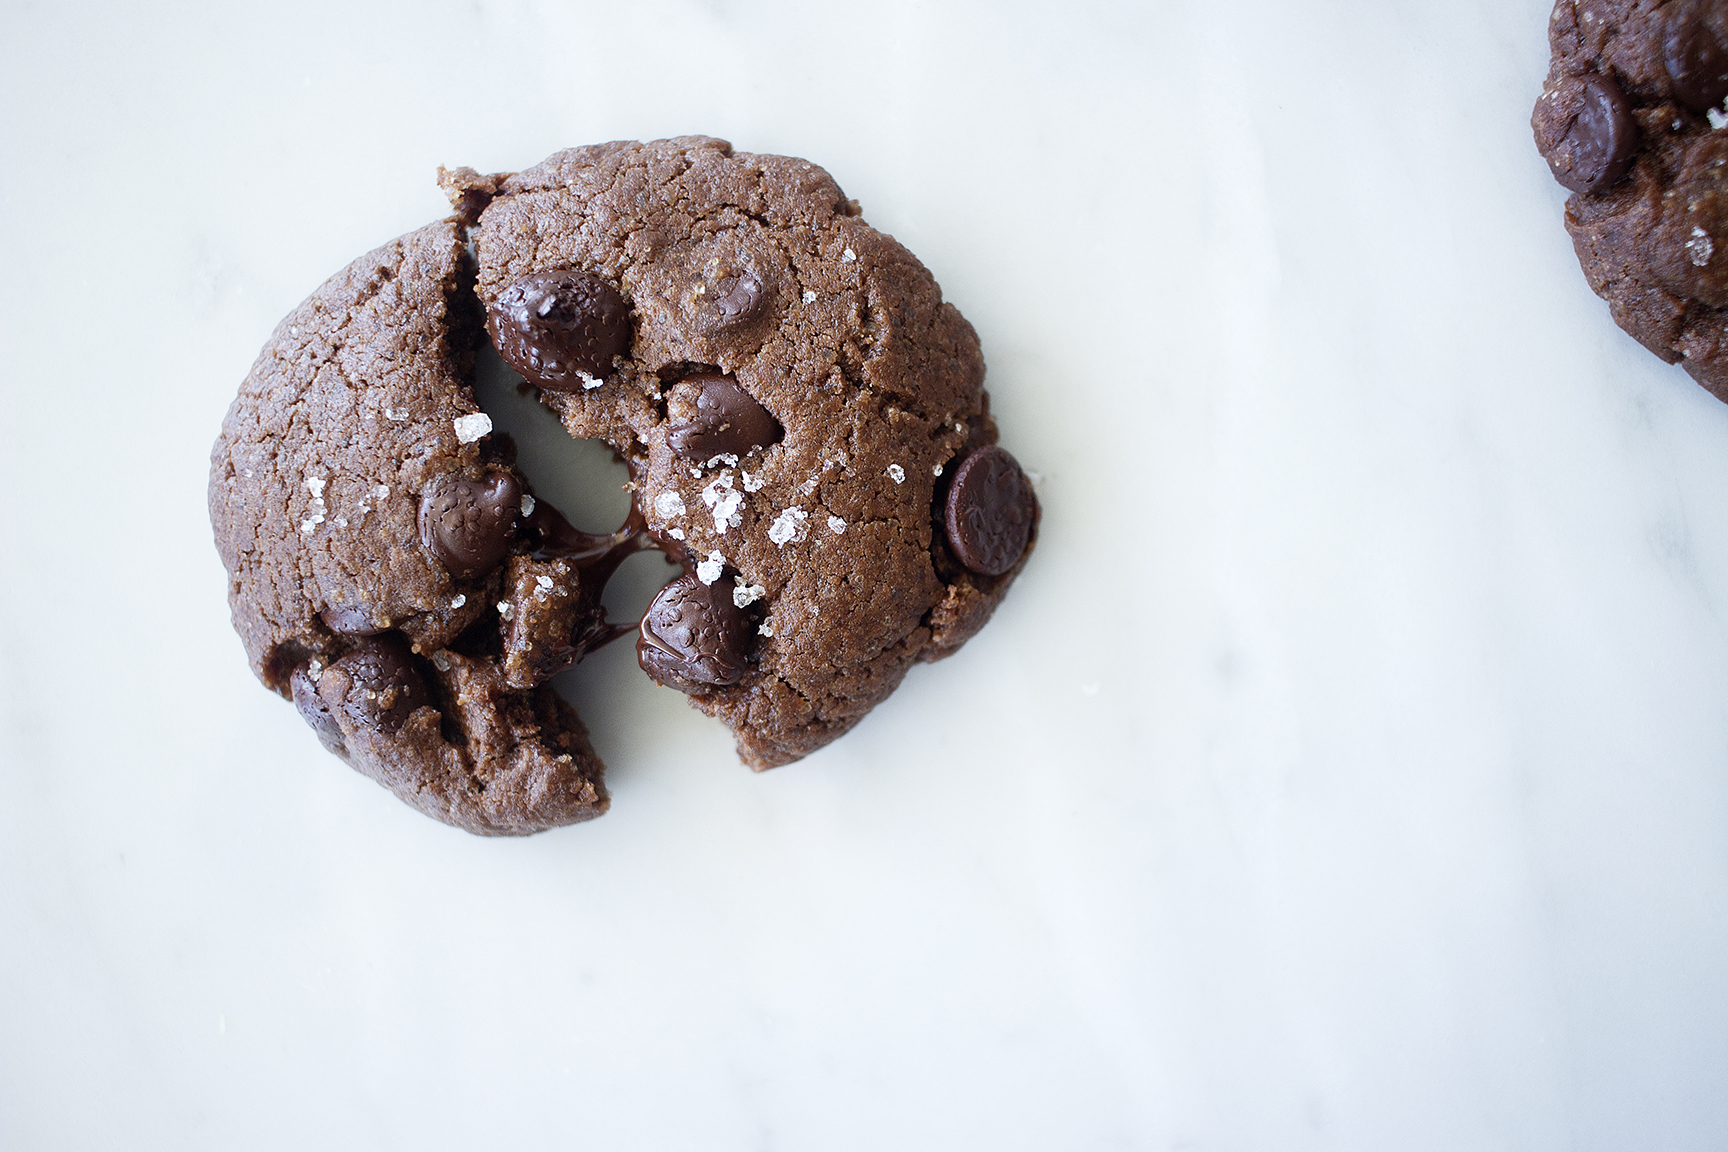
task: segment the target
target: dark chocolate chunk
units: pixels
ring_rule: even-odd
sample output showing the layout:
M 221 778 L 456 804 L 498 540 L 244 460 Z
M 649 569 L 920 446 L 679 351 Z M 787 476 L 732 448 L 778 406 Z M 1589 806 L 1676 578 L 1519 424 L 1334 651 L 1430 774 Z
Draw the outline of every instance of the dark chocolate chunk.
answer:
M 525 275 L 504 289 L 487 313 L 487 328 L 501 357 L 534 385 L 551 391 L 578 392 L 592 379 L 604 378 L 612 369 L 613 358 L 627 349 L 630 336 L 629 306 L 616 288 L 588 272 L 561 270 Z
M 650 677 L 662 684 L 688 693 L 736 683 L 744 676 L 755 639 L 755 628 L 748 613 L 735 604 L 732 593 L 735 583 L 730 572 L 708 586 L 688 572 L 665 586 L 656 597 L 641 621 L 637 646 L 639 664 Z
M 719 455 L 745 456 L 751 449 L 767 447 L 781 439 L 783 431 L 775 417 L 729 375 L 704 372 L 685 377 L 677 387 L 695 407 L 694 415 L 689 420 L 672 425 L 668 432 L 668 444 L 680 458 L 702 463 Z
M 307 667 L 296 668 L 289 679 L 293 703 L 305 722 L 312 728 L 325 749 L 346 759 L 348 754 L 344 738 L 338 723 L 321 697 Z
M 477 481 L 450 475 L 438 478 L 423 494 L 417 523 L 422 543 L 456 579 L 471 579 L 489 572 L 501 562 L 515 533 L 516 518 L 521 505 L 522 489 L 515 477 L 508 472 L 492 471 Z
M 344 635 L 365 636 L 374 635 L 386 629 L 389 625 L 378 623 L 369 608 L 358 606 L 330 606 L 320 613 L 321 620 L 333 632 Z
M 1705 21 L 1701 3 L 1679 2 L 1668 5 L 1668 24 L 1663 43 L 1663 57 L 1676 100 L 1700 115 L 1719 104 L 1728 96 L 1728 51 Z
M 948 492 L 944 520 L 947 538 L 957 558 L 967 569 L 985 576 L 999 576 L 1010 570 L 1023 554 L 1029 540 L 1035 505 L 1031 485 L 1012 454 L 993 444 L 973 452 L 959 466 Z
M 1628 103 L 1618 84 L 1609 76 L 1591 73 L 1557 89 L 1558 98 L 1571 102 L 1570 115 L 1558 140 L 1545 152 L 1556 180 L 1571 191 L 1588 194 L 1605 188 L 1621 178 L 1629 168 L 1639 135 Z
M 391 632 L 364 639 L 330 667 L 345 672 L 350 682 L 341 705 L 355 725 L 366 725 L 392 734 L 397 733 L 415 710 L 432 702 L 406 639 L 398 633 Z
M 766 301 L 766 292 L 760 280 L 752 273 L 747 271 L 721 278 L 714 287 L 712 294 L 716 320 L 723 326 L 742 324 L 756 317 L 762 310 Z

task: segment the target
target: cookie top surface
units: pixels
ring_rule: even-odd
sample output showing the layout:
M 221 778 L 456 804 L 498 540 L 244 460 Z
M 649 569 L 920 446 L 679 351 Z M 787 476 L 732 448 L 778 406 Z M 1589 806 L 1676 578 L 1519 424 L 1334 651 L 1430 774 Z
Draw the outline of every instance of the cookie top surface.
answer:
M 896 686 L 912 663 L 949 654 L 984 623 L 1030 552 L 1037 510 L 1027 486 L 1020 550 L 975 572 L 953 553 L 942 525 L 948 480 L 968 455 L 995 442 L 978 339 L 923 266 L 897 242 L 869 227 L 826 172 L 805 160 L 734 152 L 724 141 L 695 137 L 648 143 L 617 143 L 564 151 L 519 174 L 483 176 L 465 169 L 443 174 L 452 202 L 473 220 L 478 295 L 494 316 L 515 306 L 523 288 L 552 273 L 586 274 L 616 287 L 631 306 L 629 346 L 579 387 L 541 393 L 574 436 L 606 439 L 632 466 L 637 501 L 653 534 L 706 586 L 720 580 L 755 635 L 741 676 L 734 683 L 680 683 L 698 707 L 729 724 L 745 760 L 759 769 L 796 759 L 847 730 Z M 725 601 L 678 594 L 678 612 L 724 610 Z M 710 620 L 688 635 L 736 637 L 739 622 Z M 670 652 L 644 636 L 650 673 Z
M 293 699 L 327 746 L 428 814 L 479 833 L 519 833 L 593 817 L 607 806 L 600 766 L 575 715 L 523 664 L 536 639 L 544 650 L 571 641 L 572 612 L 546 624 L 556 635 L 522 635 L 548 600 L 581 598 L 578 565 L 526 554 L 538 537 L 520 513 L 525 486 L 485 434 L 490 425 L 467 384 L 481 324 L 461 228 L 448 222 L 423 228 L 362 257 L 325 283 L 278 326 L 240 388 L 212 454 L 209 502 L 217 546 L 229 574 L 231 612 L 255 672 L 266 685 Z
M 1551 71 L 1531 118 L 1537 144 L 1557 180 L 1571 192 L 1565 221 L 1592 287 L 1608 301 L 1617 324 L 1669 363 L 1681 361 L 1692 375 L 1719 396 L 1728 398 L 1728 197 L 1728 113 L 1728 5 L 1700 0 L 1558 0 L 1550 20 Z

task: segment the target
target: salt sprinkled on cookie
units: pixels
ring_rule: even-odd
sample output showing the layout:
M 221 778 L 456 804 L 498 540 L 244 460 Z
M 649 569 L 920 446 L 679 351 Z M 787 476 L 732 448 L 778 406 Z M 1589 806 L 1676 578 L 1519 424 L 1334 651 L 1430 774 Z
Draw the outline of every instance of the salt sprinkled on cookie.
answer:
M 776 546 L 783 547 L 785 543 L 802 541 L 806 537 L 807 531 L 804 524 L 808 514 L 798 506 L 794 505 L 785 509 L 776 519 L 769 529 L 768 537 Z
M 461 416 L 452 421 L 452 426 L 459 442 L 465 444 L 477 441 L 490 433 L 493 427 L 491 417 L 483 412 Z
M 847 527 L 846 522 L 838 516 L 834 515 L 830 515 L 827 519 L 827 525 L 830 531 L 837 535 L 844 533 Z
M 893 482 L 898 485 L 904 482 L 905 476 L 904 470 L 899 463 L 894 463 L 887 466 L 886 473 Z
M 682 515 L 687 511 L 681 495 L 677 491 L 668 490 L 662 492 L 655 497 L 653 505 L 655 511 L 660 517 L 668 519 Z
M 723 555 L 718 551 L 711 551 L 706 559 L 696 565 L 696 576 L 705 585 L 711 585 L 721 576 L 725 563 Z

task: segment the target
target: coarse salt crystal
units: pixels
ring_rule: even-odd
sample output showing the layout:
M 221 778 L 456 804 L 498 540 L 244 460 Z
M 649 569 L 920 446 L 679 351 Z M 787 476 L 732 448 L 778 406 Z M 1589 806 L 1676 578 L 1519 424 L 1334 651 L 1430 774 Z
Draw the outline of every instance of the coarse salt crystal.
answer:
M 680 494 L 674 491 L 665 491 L 656 496 L 653 503 L 654 511 L 663 518 L 670 518 L 683 515 L 687 510 Z
M 758 626 L 758 634 L 764 637 L 774 637 L 774 629 L 768 623 L 764 623 Z
M 904 469 L 897 462 L 888 466 L 886 473 L 897 485 L 903 483 L 905 476 Z
M 520 505 L 522 516 L 527 517 L 532 516 L 536 503 L 533 496 L 525 493 L 522 498 Z
M 841 518 L 835 515 L 830 515 L 827 519 L 827 527 L 836 535 L 843 534 L 847 527 L 846 522 Z
M 1707 112 L 1707 117 L 1713 130 L 1718 130 L 1728 125 L 1728 117 L 1722 109 L 1712 107 Z
M 943 464 L 937 463 L 939 464 L 934 465 L 932 471 L 933 476 L 939 477 L 943 474 L 944 468 Z
M 745 491 L 751 493 L 758 491 L 764 486 L 765 482 L 762 478 L 760 473 L 752 474 L 746 471 L 741 471 L 742 482 Z
M 699 580 L 705 585 L 711 585 L 721 576 L 725 563 L 724 558 L 719 551 L 711 551 L 705 560 L 696 565 L 696 574 Z
M 817 296 L 814 291 L 807 290 L 802 293 L 801 299 L 804 304 L 808 304 L 812 303 L 816 300 Z
M 802 541 L 808 535 L 804 523 L 808 514 L 799 507 L 795 505 L 784 509 L 771 526 L 768 533 L 769 539 L 779 547 L 783 547 L 785 543 Z
M 685 532 L 680 528 L 672 528 L 668 530 L 667 535 L 672 538 L 681 541 L 685 539 Z
M 511 620 L 513 616 L 513 606 L 507 601 L 499 601 L 496 606 L 500 616 L 503 620 L 507 622 Z
M 592 376 L 585 372 L 578 370 L 578 374 L 582 380 L 584 390 L 591 390 L 601 387 L 605 382 L 603 378 L 597 378 Z
M 843 252 L 841 259 L 843 263 L 851 263 L 856 261 L 857 257 L 854 251 L 848 246 Z
M 760 585 L 751 585 L 741 575 L 735 578 L 736 586 L 733 591 L 733 600 L 736 607 L 741 608 L 747 607 L 751 604 L 766 597 L 766 588 Z
M 320 680 L 324 667 L 320 660 L 315 658 L 309 663 L 307 671 L 308 677 L 314 684 Z
M 1712 238 L 1700 227 L 1694 227 L 1691 232 L 1691 237 L 1686 241 L 1685 246 L 1690 263 L 1698 267 L 1707 266 L 1713 255 L 1714 249 Z
M 538 594 L 543 594 L 552 590 L 553 586 L 553 580 L 549 577 L 545 575 L 536 575 L 537 591 Z
M 490 416 L 483 412 L 461 416 L 452 421 L 452 426 L 459 442 L 465 444 L 475 442 L 490 433 L 493 426 Z
M 450 608 L 453 610 L 462 608 L 466 602 L 466 598 L 465 594 L 460 594 L 450 601 Z

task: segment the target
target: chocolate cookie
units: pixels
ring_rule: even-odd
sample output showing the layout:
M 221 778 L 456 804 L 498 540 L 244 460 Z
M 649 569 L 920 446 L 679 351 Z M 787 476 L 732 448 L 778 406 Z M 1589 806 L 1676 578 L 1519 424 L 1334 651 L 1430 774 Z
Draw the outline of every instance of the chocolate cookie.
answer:
M 1551 71 L 1531 119 L 1537 143 L 1558 181 L 1571 191 L 1564 220 L 1589 281 L 1624 330 L 1665 361 L 1682 362 L 1688 373 L 1720 398 L 1728 399 L 1728 139 L 1728 105 L 1728 4 L 1717 0 L 1558 0 L 1550 21 Z
M 460 226 L 441 222 L 364 255 L 321 287 L 280 324 L 240 388 L 213 452 L 209 499 L 217 546 L 230 576 L 230 610 L 255 672 L 266 685 L 291 699 L 327 747 L 428 815 L 481 834 L 520 834 L 594 817 L 608 807 L 601 766 L 574 711 L 542 683 L 547 676 L 611 634 L 598 607 L 599 586 L 629 537 L 599 544 L 572 531 L 548 506 L 536 504 L 468 386 L 482 321 Z
M 459 215 L 378 249 L 335 276 L 280 324 L 241 388 L 213 453 L 209 504 L 236 625 L 258 678 L 292 701 L 325 746 L 432 816 L 482 834 L 519 834 L 593 817 L 607 808 L 601 767 L 575 714 L 545 681 L 601 643 L 634 633 L 642 669 L 732 728 L 742 758 L 758 769 L 793 761 L 843 733 L 895 688 L 913 663 L 950 655 L 987 621 L 1032 549 L 1040 511 L 1024 471 L 996 442 L 976 335 L 913 256 L 866 225 L 826 173 L 801 159 L 734 154 L 724 141 L 691 138 L 573 149 L 519 174 L 440 173 Z M 576 436 L 604 438 L 632 469 L 632 519 L 612 536 L 580 534 L 532 491 L 470 389 L 474 350 L 487 335 Z M 624 554 L 659 546 L 685 567 L 633 626 L 607 622 L 599 594 Z
M 948 656 L 984 624 L 1029 556 L 1039 508 L 1020 466 L 996 444 L 977 336 L 910 252 L 869 226 L 825 171 L 801 159 L 734 153 L 724 141 L 695 137 L 648 143 L 616 143 L 564 151 L 519 174 L 482 176 L 467 168 L 441 174 L 444 187 L 470 227 L 478 262 L 477 287 L 495 343 L 576 436 L 604 438 L 630 464 L 637 503 L 654 539 L 687 569 L 661 592 L 639 626 L 638 655 L 644 670 L 729 726 L 744 760 L 757 770 L 794 761 L 847 731 L 898 685 L 912 664 Z

